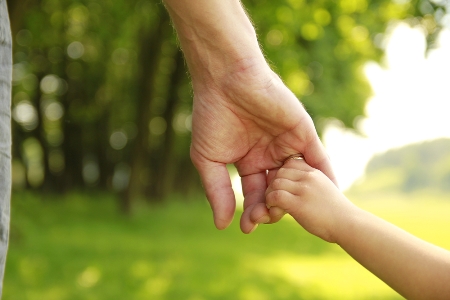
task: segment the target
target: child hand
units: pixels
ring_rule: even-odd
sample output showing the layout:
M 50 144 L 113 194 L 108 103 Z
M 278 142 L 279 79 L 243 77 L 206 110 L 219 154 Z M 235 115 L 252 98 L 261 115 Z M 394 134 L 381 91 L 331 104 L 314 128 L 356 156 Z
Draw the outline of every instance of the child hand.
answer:
M 345 218 L 354 212 L 357 207 L 352 204 L 342 193 L 329 178 L 320 171 L 311 167 L 303 160 L 298 160 L 288 159 L 283 166 L 277 171 L 266 192 L 266 204 L 272 213 L 280 209 L 291 215 L 304 229 L 328 242 L 336 242 L 337 236 L 339 229 Z

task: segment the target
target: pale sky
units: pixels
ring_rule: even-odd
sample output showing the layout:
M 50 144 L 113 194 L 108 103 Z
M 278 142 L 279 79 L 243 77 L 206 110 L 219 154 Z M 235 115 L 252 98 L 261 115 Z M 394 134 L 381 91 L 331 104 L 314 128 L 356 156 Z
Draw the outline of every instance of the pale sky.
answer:
M 359 136 L 348 130 L 343 129 L 338 123 L 329 125 L 325 132 L 323 141 L 331 158 L 341 189 L 345 190 L 357 179 L 362 176 L 367 163 L 374 154 L 413 143 L 443 137 L 450 137 L 450 33 L 448 29 L 442 32 L 438 40 L 438 47 L 426 53 L 426 43 L 424 35 L 419 27 L 413 28 L 404 23 L 399 23 L 392 27 L 385 42 L 386 46 L 385 57 L 381 65 L 373 62 L 367 64 L 365 70 L 373 90 L 374 95 L 370 98 L 366 108 L 367 119 L 361 120 L 360 127 L 365 137 Z

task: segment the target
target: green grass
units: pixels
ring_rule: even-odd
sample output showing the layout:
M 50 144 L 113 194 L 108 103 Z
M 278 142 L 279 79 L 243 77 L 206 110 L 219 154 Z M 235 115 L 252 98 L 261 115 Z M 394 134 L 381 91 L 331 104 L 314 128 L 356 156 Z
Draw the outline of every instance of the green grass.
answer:
M 63 300 L 68 299 L 240 299 L 244 300 L 287 299 L 402 299 L 398 295 L 346 255 L 338 246 L 324 242 L 308 234 L 291 219 L 287 218 L 278 224 L 260 226 L 251 236 L 240 233 L 237 215 L 231 227 L 221 232 L 214 228 L 209 207 L 204 201 L 183 201 L 175 199 L 166 206 L 150 207 L 141 204 L 132 217 L 121 216 L 116 210 L 114 196 L 73 194 L 60 199 L 23 193 L 13 195 L 11 240 L 8 257 L 4 285 L 4 300 L 15 299 Z M 382 201 L 372 200 L 358 203 L 366 208 L 431 241 L 450 248 L 450 234 L 445 234 L 445 229 L 450 227 L 450 202 L 434 201 L 431 206 L 422 201 L 405 202 L 386 199 Z

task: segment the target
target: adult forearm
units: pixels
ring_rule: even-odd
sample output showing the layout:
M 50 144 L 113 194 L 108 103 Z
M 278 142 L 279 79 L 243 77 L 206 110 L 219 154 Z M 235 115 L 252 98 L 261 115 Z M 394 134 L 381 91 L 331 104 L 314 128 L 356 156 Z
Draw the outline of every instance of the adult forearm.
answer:
M 377 217 L 365 211 L 359 210 L 343 228 L 337 242 L 342 248 L 367 269 L 408 299 L 450 299 L 450 252 L 428 243 Z
M 254 29 L 239 0 L 164 0 L 176 30 L 194 83 L 208 84 L 219 79 L 224 75 L 234 70 L 229 69 L 248 64 L 264 62 L 264 58 L 258 44 Z

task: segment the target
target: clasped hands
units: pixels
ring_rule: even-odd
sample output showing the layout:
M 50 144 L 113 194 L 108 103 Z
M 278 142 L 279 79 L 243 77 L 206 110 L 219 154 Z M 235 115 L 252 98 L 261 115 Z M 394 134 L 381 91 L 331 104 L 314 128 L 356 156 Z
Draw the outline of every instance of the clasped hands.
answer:
M 329 159 L 318 136 L 311 118 L 297 98 L 271 70 L 267 64 L 256 64 L 251 61 L 243 61 L 233 70 L 219 80 L 210 81 L 198 80 L 193 76 L 194 95 L 191 158 L 201 177 L 205 192 L 213 212 L 215 225 L 219 229 L 224 229 L 231 223 L 235 210 L 235 199 L 226 165 L 231 164 L 235 165 L 241 178 L 244 198 L 244 210 L 242 214 L 240 224 L 242 232 L 250 234 L 260 223 L 273 223 L 279 221 L 285 213 L 282 209 L 275 207 L 267 208 L 265 194 L 270 183 L 277 171 L 289 156 L 298 153 L 302 153 L 306 162 L 312 167 L 321 171 L 336 183 Z

